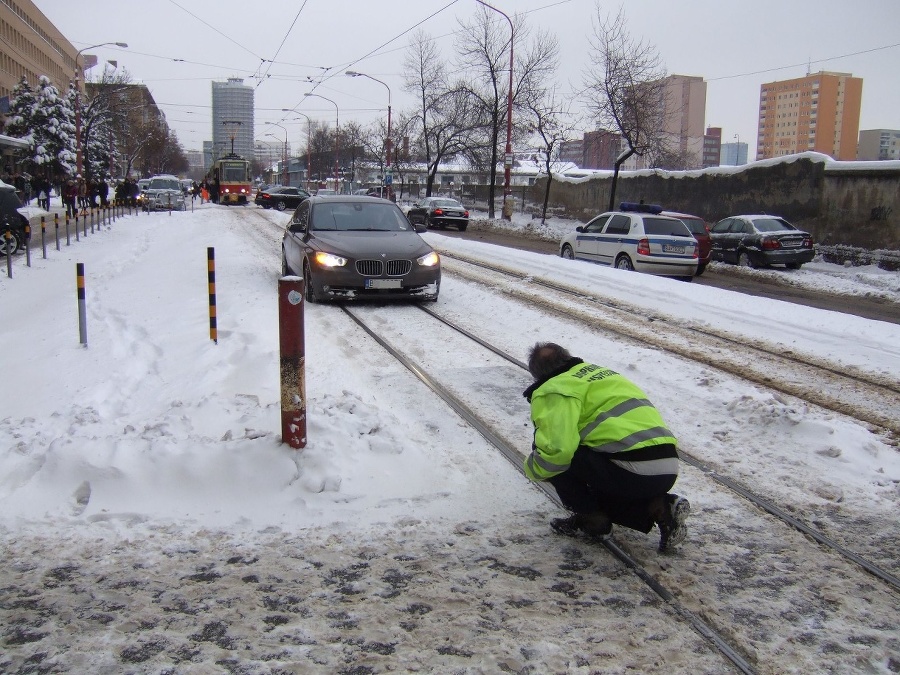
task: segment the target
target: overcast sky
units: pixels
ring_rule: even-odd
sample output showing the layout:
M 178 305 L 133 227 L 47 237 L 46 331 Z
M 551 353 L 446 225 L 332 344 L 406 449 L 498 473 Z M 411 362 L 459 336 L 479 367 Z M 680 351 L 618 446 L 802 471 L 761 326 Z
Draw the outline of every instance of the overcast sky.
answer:
M 402 90 L 402 64 L 409 37 L 418 26 L 435 38 L 448 61 L 452 60 L 454 36 L 460 18 L 472 17 L 480 7 L 475 0 L 397 0 L 375 3 L 364 0 L 303 0 L 250 3 L 233 0 L 92 0 L 88 4 L 64 0 L 35 0 L 36 5 L 78 49 L 105 42 L 127 42 L 128 49 L 104 47 L 85 50 L 128 70 L 134 80 L 147 85 L 186 149 L 201 149 L 203 140 L 211 140 L 211 81 L 241 76 L 255 91 L 256 139 L 272 133 L 282 140 L 285 130 L 267 123 L 282 124 L 295 148 L 304 144 L 306 122 L 281 110 L 295 108 L 313 118 L 334 123 L 334 104 L 302 95 L 312 89 L 307 77 L 319 82 L 314 91 L 337 102 L 341 121 L 355 120 L 364 125 L 386 116 L 388 89 L 375 81 L 344 76 L 347 69 L 366 73 L 389 86 L 394 115 L 411 106 L 411 100 Z M 625 4 L 631 35 L 656 47 L 669 74 L 702 76 L 708 81 L 706 125 L 723 127 L 723 141 L 750 142 L 749 158 L 754 158 L 760 84 L 825 70 L 850 73 L 864 80 L 860 129 L 900 128 L 900 88 L 896 79 L 900 60 L 900 1 L 896 0 L 690 0 L 633 0 Z M 559 88 L 577 100 L 597 13 L 597 0 L 497 0 L 491 4 L 509 14 L 526 12 L 528 24 L 554 32 L 560 42 Z M 617 12 L 620 2 L 600 2 L 601 13 Z M 88 74 L 97 77 L 100 65 Z

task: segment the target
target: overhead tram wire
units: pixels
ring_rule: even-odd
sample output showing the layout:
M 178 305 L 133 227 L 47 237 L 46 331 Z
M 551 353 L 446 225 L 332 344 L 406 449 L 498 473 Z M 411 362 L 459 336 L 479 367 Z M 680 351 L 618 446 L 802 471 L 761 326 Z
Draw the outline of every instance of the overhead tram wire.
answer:
M 261 75 L 256 87 L 257 88 L 268 78 L 268 74 L 271 67 L 284 45 L 290 35 L 300 16 L 307 4 L 308 0 L 304 0 L 295 17 L 272 58 L 268 60 L 269 65 L 266 69 L 265 73 Z
M 173 0 L 168 1 L 216 33 L 261 61 L 265 61 L 265 59 L 219 30 L 189 10 L 179 4 Z

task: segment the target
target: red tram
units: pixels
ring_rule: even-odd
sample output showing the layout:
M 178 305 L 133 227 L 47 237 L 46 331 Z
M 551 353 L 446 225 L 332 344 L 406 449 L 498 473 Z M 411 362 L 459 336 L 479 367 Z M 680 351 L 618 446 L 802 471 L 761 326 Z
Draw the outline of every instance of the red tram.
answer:
M 218 203 L 223 204 L 246 204 L 251 193 L 251 167 L 250 162 L 235 154 L 228 154 L 214 161 L 207 175 L 207 182 L 211 189 L 218 185 Z

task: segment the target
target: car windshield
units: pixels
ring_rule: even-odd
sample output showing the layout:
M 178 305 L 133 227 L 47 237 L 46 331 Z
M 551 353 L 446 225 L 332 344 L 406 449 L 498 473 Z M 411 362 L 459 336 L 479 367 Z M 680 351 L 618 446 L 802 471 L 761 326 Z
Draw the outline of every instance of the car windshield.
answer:
M 327 230 L 336 231 L 412 231 L 412 226 L 395 205 L 383 203 L 352 202 L 336 202 L 334 203 L 321 203 L 314 206 L 311 216 L 311 229 L 319 231 Z
M 462 208 L 462 205 L 458 201 L 451 199 L 438 199 L 431 202 L 431 206 L 439 207 Z
M 155 178 L 150 180 L 149 189 L 154 190 L 170 190 L 181 191 L 181 186 L 178 180 L 176 179 Z
M 645 235 L 663 235 L 694 238 L 687 226 L 681 220 L 666 218 L 643 217 Z
M 753 220 L 754 227 L 760 232 L 775 232 L 789 230 L 795 230 L 796 228 L 788 223 L 788 222 L 778 218 L 762 218 Z

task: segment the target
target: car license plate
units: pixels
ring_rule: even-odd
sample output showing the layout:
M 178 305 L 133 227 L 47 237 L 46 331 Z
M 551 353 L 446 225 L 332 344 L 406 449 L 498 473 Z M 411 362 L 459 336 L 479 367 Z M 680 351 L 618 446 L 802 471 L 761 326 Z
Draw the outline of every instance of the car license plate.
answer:
M 368 289 L 397 289 L 401 288 L 401 279 L 366 279 L 365 286 Z
M 662 248 L 664 252 L 668 253 L 672 253 L 683 254 L 685 251 L 684 247 L 667 244 L 663 244 Z

